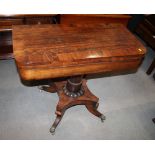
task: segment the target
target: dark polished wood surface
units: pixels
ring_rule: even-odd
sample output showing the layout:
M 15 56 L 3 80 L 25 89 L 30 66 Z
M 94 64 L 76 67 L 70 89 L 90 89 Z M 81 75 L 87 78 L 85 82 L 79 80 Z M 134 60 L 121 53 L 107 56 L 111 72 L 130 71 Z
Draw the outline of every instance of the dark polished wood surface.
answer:
M 97 24 L 101 23 L 103 24 L 116 23 L 120 23 L 125 25 L 126 26 L 127 26 L 128 22 L 131 17 L 131 16 L 123 14 L 64 14 L 60 15 L 60 24 L 70 24 L 74 23 L 79 24 L 84 24 L 88 23 L 95 24 L 95 23 Z
M 21 77 L 25 80 L 41 79 L 62 77 L 67 76 L 87 74 L 91 73 L 106 72 L 125 70 L 136 69 L 139 65 L 145 53 L 145 49 L 143 45 L 137 40 L 135 36 L 130 33 L 124 26 L 120 24 L 98 25 L 89 25 L 83 24 L 76 26 L 58 25 L 54 25 L 16 26 L 13 27 L 13 37 L 14 53 L 16 60 L 17 65 L 19 69 Z

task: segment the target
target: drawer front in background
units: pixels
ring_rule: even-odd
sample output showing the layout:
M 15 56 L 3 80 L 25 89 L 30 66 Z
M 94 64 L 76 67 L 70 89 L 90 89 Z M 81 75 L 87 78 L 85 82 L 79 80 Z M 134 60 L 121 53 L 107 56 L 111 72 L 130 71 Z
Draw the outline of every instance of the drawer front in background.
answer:
M 3 19 L 5 18 L 0 18 L 0 28 L 5 28 L 9 27 L 9 28 L 13 25 L 22 25 L 24 20 L 25 19 L 19 18 L 20 19 L 16 18 L 11 18 Z
M 125 25 L 126 27 L 129 19 L 129 17 L 125 16 L 120 18 L 120 17 L 116 15 L 116 17 L 106 16 L 102 15 L 104 16 L 91 15 L 93 16 L 88 15 L 90 16 L 80 15 L 67 15 L 63 14 L 65 15 L 61 15 L 60 19 L 60 23 L 63 24 L 97 24 L 101 23 L 105 24 L 114 23 L 120 23 Z
M 52 24 L 52 17 L 26 17 L 25 20 L 25 24 Z

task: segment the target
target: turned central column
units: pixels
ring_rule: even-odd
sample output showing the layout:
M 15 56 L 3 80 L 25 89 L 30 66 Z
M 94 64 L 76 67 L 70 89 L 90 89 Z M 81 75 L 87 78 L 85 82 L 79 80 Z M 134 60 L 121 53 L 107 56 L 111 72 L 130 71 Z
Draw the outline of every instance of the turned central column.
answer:
M 82 87 L 82 83 L 83 75 L 79 75 L 81 76 L 73 76 L 68 79 L 66 84 L 64 88 L 64 91 L 66 95 L 74 98 L 81 96 L 84 94 L 84 91 Z

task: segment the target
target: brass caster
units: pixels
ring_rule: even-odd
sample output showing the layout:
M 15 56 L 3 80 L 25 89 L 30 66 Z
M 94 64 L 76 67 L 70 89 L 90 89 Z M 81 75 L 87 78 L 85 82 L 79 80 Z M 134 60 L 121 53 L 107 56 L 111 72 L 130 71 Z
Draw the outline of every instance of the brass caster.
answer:
M 51 134 L 54 135 L 55 135 L 55 127 L 51 127 L 50 130 Z
M 103 121 L 106 120 L 106 118 L 103 114 L 99 117 L 101 118 L 101 122 L 105 122 Z

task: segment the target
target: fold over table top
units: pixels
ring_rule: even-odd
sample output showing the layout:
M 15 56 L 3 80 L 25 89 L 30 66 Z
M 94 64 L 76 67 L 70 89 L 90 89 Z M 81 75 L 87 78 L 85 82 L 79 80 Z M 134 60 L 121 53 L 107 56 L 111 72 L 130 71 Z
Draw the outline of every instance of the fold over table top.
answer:
M 53 78 L 76 75 L 85 74 L 114 71 L 134 69 L 138 68 L 142 58 L 144 55 L 146 50 L 142 44 L 138 41 L 136 37 L 129 32 L 124 26 L 119 24 L 99 25 L 78 25 L 74 26 L 72 25 L 68 26 L 55 24 L 56 25 L 35 25 L 13 26 L 13 46 L 15 59 L 21 76 L 24 80 L 27 80 Z

